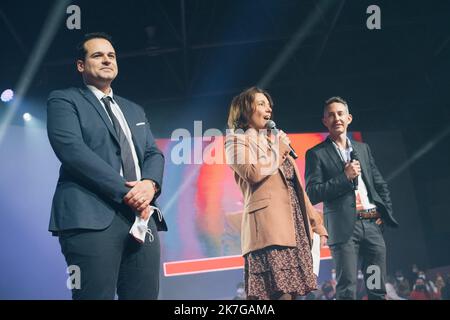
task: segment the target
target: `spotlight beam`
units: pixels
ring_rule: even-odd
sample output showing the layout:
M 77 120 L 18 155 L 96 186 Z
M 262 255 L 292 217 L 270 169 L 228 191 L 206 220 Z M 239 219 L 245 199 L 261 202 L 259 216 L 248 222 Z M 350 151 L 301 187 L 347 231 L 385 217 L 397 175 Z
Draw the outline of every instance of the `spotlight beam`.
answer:
M 442 140 L 448 135 L 450 134 L 450 126 L 447 126 L 437 135 L 431 140 L 429 141 L 417 151 L 413 154 L 411 158 L 410 158 L 395 170 L 386 178 L 387 182 L 391 181 L 414 163 L 432 149 Z
M 316 9 L 309 15 L 304 23 L 302 23 L 294 35 L 291 41 L 284 47 L 282 51 L 277 58 L 268 69 L 258 83 L 258 87 L 266 88 L 282 68 L 295 52 L 296 50 L 307 37 L 311 34 L 313 29 L 317 25 L 320 20 L 321 14 L 316 6 Z M 331 7 L 330 3 L 333 1 L 327 1 L 325 11 L 326 11 Z
M 17 86 L 15 89 L 16 97 L 7 111 L 4 120 L 0 125 L 0 144 L 2 143 L 6 130 L 14 116 L 17 108 L 20 104 L 28 89 L 56 33 L 66 13 L 66 7 L 70 4 L 71 0 L 55 0 L 54 4 L 50 13 L 47 18 L 39 36 L 19 79 Z
M 25 56 L 27 52 L 27 49 L 23 42 L 16 31 L 12 24 L 7 17 L 3 11 L 3 10 L 0 9 L 0 16 L 4 22 L 7 28 L 13 37 L 23 54 Z
M 176 192 L 172 194 L 171 198 L 168 200 L 164 207 L 161 211 L 164 212 L 169 212 L 169 211 L 178 199 L 181 193 L 189 187 L 194 179 L 198 174 L 200 169 L 200 166 L 195 166 L 195 168 L 190 172 L 188 176 L 183 179 L 184 180 L 183 182 Z
M 325 35 L 320 45 L 319 51 L 318 52 L 314 60 L 312 69 L 315 70 L 317 67 L 322 56 L 329 38 L 335 26 L 343 8 L 345 4 L 345 0 L 340 3 L 338 8 L 333 18 L 327 33 Z M 320 11 L 320 5 L 321 4 L 317 3 L 318 8 Z

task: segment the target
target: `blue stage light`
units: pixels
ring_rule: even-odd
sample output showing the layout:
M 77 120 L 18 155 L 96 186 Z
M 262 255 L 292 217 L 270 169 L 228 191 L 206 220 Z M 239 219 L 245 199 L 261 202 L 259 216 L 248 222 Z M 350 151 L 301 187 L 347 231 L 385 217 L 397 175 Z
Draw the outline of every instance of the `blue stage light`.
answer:
M 14 94 L 13 90 L 9 89 L 7 89 L 3 91 L 0 98 L 2 102 L 8 102 L 12 100 L 14 98 Z
M 24 113 L 23 116 L 24 121 L 28 122 L 28 120 L 29 122 L 32 118 L 31 114 L 27 113 Z

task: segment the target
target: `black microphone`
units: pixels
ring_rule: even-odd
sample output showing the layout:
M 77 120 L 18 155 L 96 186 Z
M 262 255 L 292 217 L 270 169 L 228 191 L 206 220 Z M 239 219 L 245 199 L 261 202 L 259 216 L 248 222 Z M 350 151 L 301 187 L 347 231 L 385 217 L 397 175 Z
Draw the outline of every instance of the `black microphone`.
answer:
M 350 157 L 351 161 L 359 161 L 358 155 L 357 154 L 355 150 L 353 149 L 350 154 Z M 358 188 L 358 177 L 357 177 L 351 182 L 353 182 L 354 190 L 357 190 Z
M 280 132 L 279 131 L 276 127 L 276 125 L 274 121 L 270 120 L 268 120 L 266 124 L 266 127 L 268 130 L 272 130 L 275 135 L 276 135 Z M 289 143 L 290 150 L 289 154 L 292 158 L 297 159 L 298 157 L 298 156 L 295 151 Z

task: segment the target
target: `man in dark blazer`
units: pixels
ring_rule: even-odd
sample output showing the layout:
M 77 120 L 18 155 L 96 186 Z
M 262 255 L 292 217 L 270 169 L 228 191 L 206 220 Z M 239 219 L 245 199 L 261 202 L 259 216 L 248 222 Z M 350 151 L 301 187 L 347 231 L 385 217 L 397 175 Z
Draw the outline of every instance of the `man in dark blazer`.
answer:
M 167 227 L 162 215 L 152 210 L 156 199 L 161 191 L 164 163 L 164 157 L 157 147 L 144 111 L 141 107 L 112 93 L 111 84 L 118 72 L 116 54 L 109 36 L 103 33 L 87 34 L 78 48 L 77 69 L 82 75 L 85 86 L 81 88 L 71 88 L 51 92 L 47 104 L 47 127 L 49 140 L 56 155 L 61 162 L 60 173 L 53 200 L 49 230 L 58 238 L 68 266 L 76 266 L 80 271 L 71 278 L 80 280 L 78 286 L 75 280 L 71 287 L 73 299 L 114 299 L 116 292 L 119 299 L 157 299 L 159 286 L 160 250 L 158 231 L 166 231 Z M 142 244 L 128 233 L 137 217 L 148 221 L 148 234 Z
M 384 225 L 399 226 L 392 213 L 392 205 L 387 185 L 376 165 L 368 144 L 352 141 L 347 138 L 347 129 L 352 120 L 346 101 L 339 97 L 333 97 L 326 101 L 324 110 L 323 123 L 328 129 L 329 135 L 325 141 L 308 150 L 306 154 L 306 166 L 305 170 L 306 190 L 312 204 L 323 202 L 325 226 L 329 233 L 328 241 L 336 267 L 336 276 L 337 280 L 336 293 L 337 299 L 356 299 L 356 288 L 358 259 L 361 258 L 366 287 L 369 299 L 384 299 L 385 294 L 386 250 L 382 233 Z

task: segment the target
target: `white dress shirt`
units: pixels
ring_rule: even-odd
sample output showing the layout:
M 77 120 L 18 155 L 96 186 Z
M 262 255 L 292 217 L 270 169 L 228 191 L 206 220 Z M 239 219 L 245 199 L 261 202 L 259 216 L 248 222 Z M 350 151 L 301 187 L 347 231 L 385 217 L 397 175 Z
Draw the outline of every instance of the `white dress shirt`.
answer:
M 358 177 L 358 189 L 354 192 L 357 197 L 359 193 L 361 203 L 364 209 L 369 209 L 376 208 L 376 205 L 369 200 L 367 188 L 362 177 L 362 171 L 361 173 Z M 347 148 L 345 149 L 341 149 L 337 144 L 333 142 L 333 146 L 334 145 L 336 150 L 340 156 L 341 160 L 345 163 L 349 162 L 351 159 L 350 153 L 354 150 L 349 139 L 347 137 Z
M 87 86 L 97 98 L 104 109 L 107 115 L 111 122 L 112 121 L 108 113 L 104 104 L 101 99 L 107 96 L 111 97 L 112 101 L 111 102 L 111 109 L 114 115 L 117 119 L 130 145 L 131 150 L 136 172 L 137 181 L 141 180 L 141 172 L 136 152 L 132 137 L 132 134 L 127 122 L 119 106 L 116 102 L 113 97 L 113 92 L 112 87 L 109 93 L 105 95 L 102 91 L 91 85 L 87 85 Z M 123 167 L 120 171 L 121 176 L 123 176 Z

